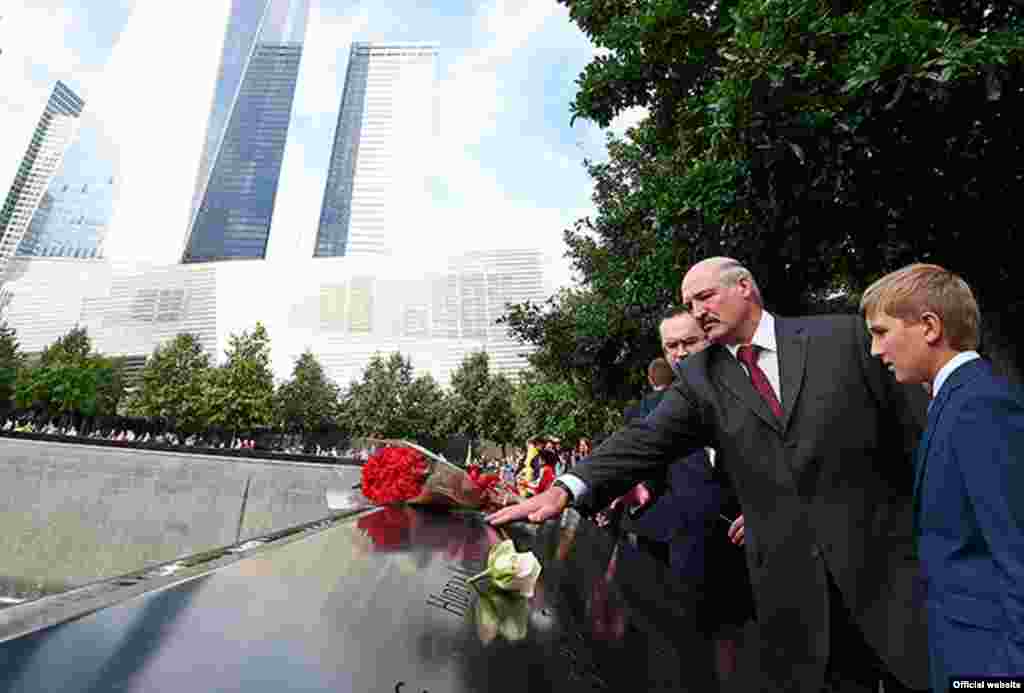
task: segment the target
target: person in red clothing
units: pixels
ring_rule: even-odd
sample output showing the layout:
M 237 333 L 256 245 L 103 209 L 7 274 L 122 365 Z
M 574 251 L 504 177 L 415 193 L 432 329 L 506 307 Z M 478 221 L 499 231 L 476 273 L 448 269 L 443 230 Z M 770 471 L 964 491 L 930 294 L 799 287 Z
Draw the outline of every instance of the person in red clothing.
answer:
M 530 490 L 533 495 L 540 493 L 548 489 L 552 484 L 557 476 L 556 471 L 556 465 L 558 461 L 557 453 L 553 449 L 545 448 L 540 450 L 538 456 L 541 462 L 541 467 L 537 482 L 530 487 Z

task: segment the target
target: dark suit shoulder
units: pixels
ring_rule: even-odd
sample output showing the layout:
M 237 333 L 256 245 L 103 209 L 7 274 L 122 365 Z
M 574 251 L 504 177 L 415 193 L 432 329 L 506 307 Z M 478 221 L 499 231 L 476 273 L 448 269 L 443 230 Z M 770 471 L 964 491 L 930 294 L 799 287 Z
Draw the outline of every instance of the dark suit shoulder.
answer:
M 964 364 L 955 370 L 944 387 L 950 387 L 950 397 L 956 400 L 1000 400 L 1020 406 L 1024 406 L 1024 391 L 1004 378 L 994 373 L 989 363 L 982 359 L 977 359 Z

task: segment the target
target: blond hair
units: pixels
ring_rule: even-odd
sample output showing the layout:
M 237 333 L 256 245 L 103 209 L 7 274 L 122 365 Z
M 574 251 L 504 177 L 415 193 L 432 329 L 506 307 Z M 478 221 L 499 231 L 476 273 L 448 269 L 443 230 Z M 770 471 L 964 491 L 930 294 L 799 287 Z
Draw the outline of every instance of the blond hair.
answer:
M 940 318 L 950 347 L 958 352 L 977 349 L 979 338 L 980 313 L 977 302 L 968 284 L 959 276 L 937 265 L 919 263 L 908 266 L 884 276 L 870 285 L 861 298 L 860 307 L 861 313 L 868 318 L 879 313 L 883 313 L 910 323 L 917 323 L 925 312 L 932 312 Z

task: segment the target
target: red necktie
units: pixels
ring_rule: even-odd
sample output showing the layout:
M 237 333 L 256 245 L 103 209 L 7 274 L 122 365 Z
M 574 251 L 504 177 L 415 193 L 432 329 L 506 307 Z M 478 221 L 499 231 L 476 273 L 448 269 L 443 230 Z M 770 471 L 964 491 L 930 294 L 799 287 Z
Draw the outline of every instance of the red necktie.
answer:
M 777 397 L 765 373 L 757 364 L 758 354 L 754 345 L 744 345 L 739 347 L 736 357 L 747 366 L 753 386 L 769 406 L 777 418 L 783 418 L 783 410 Z

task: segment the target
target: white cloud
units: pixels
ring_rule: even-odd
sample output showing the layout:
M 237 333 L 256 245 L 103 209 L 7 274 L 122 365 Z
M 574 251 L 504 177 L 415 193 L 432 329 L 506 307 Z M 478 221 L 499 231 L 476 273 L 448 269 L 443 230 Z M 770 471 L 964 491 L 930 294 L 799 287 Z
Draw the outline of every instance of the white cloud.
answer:
M 439 262 L 454 249 L 519 248 L 538 247 L 555 259 L 563 253 L 560 230 L 570 221 L 565 210 L 541 207 L 511 194 L 502 182 L 502 171 L 484 164 L 479 157 L 479 145 L 489 137 L 521 137 L 514 119 L 507 117 L 512 106 L 525 97 L 515 71 L 531 53 L 531 41 L 557 12 L 557 6 L 546 1 L 516 2 L 497 0 L 477 14 L 472 31 L 476 44 L 452 61 L 440 84 L 441 120 L 438 163 L 435 172 L 449 192 L 448 200 L 431 204 L 428 228 L 435 230 L 411 239 L 417 258 L 433 258 Z M 553 171 L 565 165 L 542 139 L 522 140 L 522 159 L 532 155 L 553 164 L 544 168 Z M 410 213 L 403 226 L 424 227 L 423 219 Z M 437 232 L 449 241 L 438 244 Z
M 27 66 L 42 66 L 57 76 L 73 73 L 81 62 L 81 58 L 71 46 L 67 38 L 75 23 L 75 17 L 71 9 L 58 3 L 37 3 L 32 6 L 22 5 L 4 11 L 3 23 L 6 27 L 3 37 L 4 60 L 20 60 Z
M 447 144 L 463 147 L 478 143 L 484 138 L 495 134 L 499 116 L 506 111 L 510 101 L 522 96 L 516 85 L 506 83 L 502 69 L 515 60 L 522 61 L 529 53 L 526 47 L 531 36 L 535 35 L 555 12 L 555 5 L 545 0 L 515 3 L 508 0 L 496 0 L 477 16 L 471 33 L 482 40 L 468 52 L 454 61 L 441 83 L 442 129 Z

